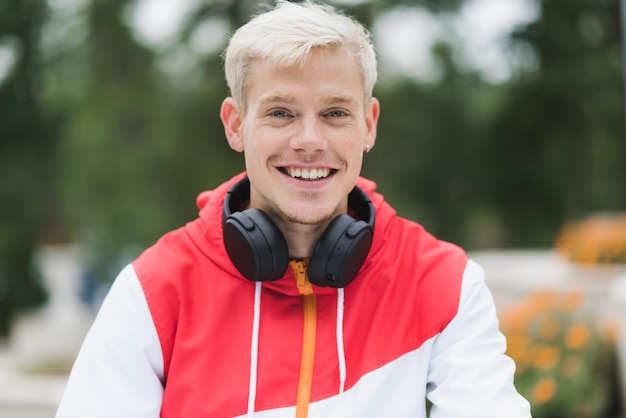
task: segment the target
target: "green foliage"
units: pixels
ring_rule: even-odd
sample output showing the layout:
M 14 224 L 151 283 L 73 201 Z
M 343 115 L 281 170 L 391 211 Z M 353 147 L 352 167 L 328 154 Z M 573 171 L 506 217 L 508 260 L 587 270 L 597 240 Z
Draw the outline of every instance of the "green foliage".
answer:
M 226 91 L 218 57 L 207 60 L 207 77 L 189 90 L 178 89 L 157 67 L 155 52 L 139 45 L 122 17 L 131 0 L 95 1 L 86 9 L 87 37 L 75 56 L 77 68 L 83 68 L 84 74 L 77 78 L 78 92 L 64 95 L 68 102 L 56 104 L 70 108 L 73 114 L 66 125 L 63 158 L 62 180 L 65 187 L 65 209 L 72 221 L 74 239 L 86 242 L 92 253 L 90 268 L 99 281 L 111 281 L 122 263 L 130 259 L 168 230 L 178 227 L 194 217 L 197 211 L 193 203 L 198 192 L 216 185 L 225 176 L 243 170 L 239 156 L 228 149 L 219 117 L 219 108 Z
M 41 107 L 39 78 L 40 54 L 37 44 L 40 26 L 44 18 L 45 2 L 33 0 L 26 1 L 14 0 L 0 3 L 0 44 L 9 50 L 14 58 L 14 64 L 4 79 L 0 79 L 0 337 L 8 334 L 11 321 L 16 311 L 41 303 L 46 296 L 32 263 L 32 255 L 40 235 L 43 217 L 47 215 L 45 204 L 49 188 L 54 186 L 50 181 L 50 171 L 54 163 L 56 140 L 52 123 Z
M 484 133 L 494 103 L 499 97 L 499 91 L 480 80 L 476 75 L 463 73 L 452 60 L 452 50 L 449 45 L 439 44 L 435 51 L 443 69 L 442 81 L 434 84 L 419 84 L 413 81 L 405 80 L 378 89 L 376 95 L 381 102 L 382 110 L 375 152 L 367 156 L 364 173 L 376 179 L 382 190 L 396 207 L 401 215 L 417 220 L 441 238 L 465 244 L 479 241 L 471 237 L 470 221 L 484 210 L 486 193 L 481 187 L 487 168 L 483 166 L 481 151 L 485 140 Z
M 156 238 L 154 226 L 163 223 L 164 214 L 157 200 L 165 200 L 159 187 L 161 171 L 159 150 L 154 141 L 160 125 L 153 123 L 161 118 L 158 80 L 152 68 L 152 53 L 133 42 L 129 29 L 121 20 L 122 12 L 129 1 L 93 1 L 86 11 L 88 33 L 78 58 L 86 60 L 81 66 L 85 73 L 76 80 L 80 87 L 68 104 L 73 113 L 66 123 L 63 151 L 62 181 L 64 185 L 64 208 L 72 222 L 74 237 L 88 241 L 93 246 L 93 250 L 102 254 L 102 260 L 115 260 L 126 251 L 124 247 L 136 242 L 145 243 Z M 103 275 L 104 267 L 97 270 Z
M 488 183 L 494 203 L 499 209 L 502 219 L 508 226 L 507 245 L 550 245 L 559 227 L 566 219 L 594 211 L 616 209 L 623 205 L 624 177 L 624 119 L 618 2 L 614 0 L 593 2 L 558 2 L 540 1 L 542 18 L 524 28 L 520 28 L 514 36 L 515 44 L 530 46 L 538 64 L 538 69 L 522 72 L 508 89 L 507 95 L 495 117 L 485 149 L 485 161 L 494 174 Z
M 555 2 L 539 1 L 542 15 L 539 20 L 517 30 L 511 40 L 511 49 L 524 50 L 529 58 L 510 82 L 499 86 L 490 85 L 459 67 L 453 59 L 455 45 L 440 45 L 433 49 L 444 72 L 441 81 L 425 85 L 410 81 L 380 87 L 376 93 L 383 103 L 376 151 L 368 156 L 364 172 L 373 176 L 402 214 L 417 220 L 439 236 L 470 248 L 491 247 L 550 246 L 563 221 L 596 211 L 617 209 L 625 204 L 624 116 L 618 12 L 618 4 L 614 0 L 599 2 Z

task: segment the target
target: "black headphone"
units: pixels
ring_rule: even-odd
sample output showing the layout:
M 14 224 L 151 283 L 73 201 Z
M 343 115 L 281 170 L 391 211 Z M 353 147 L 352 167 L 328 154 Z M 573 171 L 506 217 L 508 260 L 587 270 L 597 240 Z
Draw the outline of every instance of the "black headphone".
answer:
M 223 234 L 225 246 L 230 259 L 242 275 L 251 281 L 272 281 L 283 277 L 289 264 L 289 256 L 286 240 L 277 226 L 263 211 L 257 208 L 252 208 L 240 211 L 241 207 L 250 199 L 250 183 L 247 176 L 230 188 L 224 200 L 223 213 Z M 375 214 L 373 204 L 365 192 L 355 186 L 348 196 L 348 206 L 355 211 L 357 219 L 344 214 L 335 217 L 329 224 L 316 244 L 308 266 L 308 276 L 310 281 L 317 286 L 341 288 L 346 286 L 355 278 L 369 251 L 372 242 Z

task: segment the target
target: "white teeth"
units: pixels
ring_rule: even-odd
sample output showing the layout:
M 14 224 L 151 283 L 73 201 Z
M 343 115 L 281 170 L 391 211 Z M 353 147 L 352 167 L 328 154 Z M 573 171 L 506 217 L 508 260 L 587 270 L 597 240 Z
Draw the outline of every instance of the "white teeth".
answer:
M 301 168 L 303 169 L 297 168 L 287 168 L 286 171 L 291 177 L 304 179 L 309 180 L 314 180 L 323 178 L 327 177 L 330 173 L 330 169 L 326 168 L 315 168 L 311 169 Z

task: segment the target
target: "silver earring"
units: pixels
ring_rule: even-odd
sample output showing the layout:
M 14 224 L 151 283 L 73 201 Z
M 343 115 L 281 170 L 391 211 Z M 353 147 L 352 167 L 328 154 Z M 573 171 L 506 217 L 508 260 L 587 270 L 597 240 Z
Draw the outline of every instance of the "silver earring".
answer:
M 366 145 L 365 152 L 365 153 L 369 153 L 370 149 L 370 145 Z

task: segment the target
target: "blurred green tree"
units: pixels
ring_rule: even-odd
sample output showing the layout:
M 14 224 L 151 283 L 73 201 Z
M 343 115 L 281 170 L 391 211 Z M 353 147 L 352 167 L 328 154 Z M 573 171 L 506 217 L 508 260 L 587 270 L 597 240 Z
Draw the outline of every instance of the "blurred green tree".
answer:
M 184 40 L 160 53 L 140 43 L 128 22 L 128 15 L 135 2 L 128 0 L 92 0 L 82 12 L 86 33 L 84 41 L 74 47 L 71 54 L 63 54 L 73 63 L 68 66 L 67 60 L 57 61 L 50 77 L 60 78 L 69 71 L 77 71 L 71 83 L 51 97 L 51 105 L 64 109 L 68 115 L 64 133 L 62 180 L 64 187 L 65 212 L 72 221 L 70 225 L 72 237 L 88 245 L 87 276 L 98 282 L 110 282 L 122 266 L 166 231 L 177 227 L 194 217 L 197 211 L 193 204 L 198 192 L 217 184 L 225 174 L 234 174 L 243 168 L 238 156 L 228 149 L 219 117 L 219 108 L 226 93 L 219 54 L 215 53 L 189 71 L 179 70 L 171 74 L 162 68 L 163 57 L 169 53 L 190 54 Z
M 483 151 L 492 174 L 483 182 L 491 192 L 490 200 L 498 209 L 501 222 L 507 229 L 506 246 L 548 246 L 552 244 L 558 230 L 566 219 L 582 216 L 592 211 L 620 208 L 624 184 L 624 113 L 622 89 L 619 7 L 618 0 L 572 2 L 540 0 L 541 19 L 517 30 L 512 37 L 513 46 L 525 50 L 532 64 L 522 68 L 507 90 L 506 96 L 494 117 L 494 121 Z
M 481 80 L 478 75 L 460 68 L 453 58 L 454 46 L 441 41 L 432 49 L 441 70 L 441 77 L 437 82 L 421 83 L 410 79 L 398 80 L 378 88 L 376 94 L 382 104 L 383 114 L 379 122 L 378 139 L 375 152 L 367 156 L 363 172 L 376 180 L 400 213 L 421 223 L 431 232 L 444 239 L 467 245 L 479 242 L 471 236 L 471 222 L 483 213 L 484 195 L 477 193 L 483 170 L 482 159 L 479 149 L 495 103 L 499 96 L 499 90 Z
M 45 202 L 51 186 L 51 172 L 54 162 L 56 141 L 54 124 L 41 106 L 41 52 L 39 48 L 39 37 L 46 11 L 46 2 L 42 0 L 4 0 L 0 5 L 0 51 L 10 58 L 5 74 L 0 74 L 0 338 L 8 335 L 13 317 L 18 310 L 39 304 L 47 298 L 33 261 L 34 250 L 41 236 L 44 219 L 48 214 Z
M 154 70 L 154 52 L 137 44 L 124 18 L 126 8 L 132 3 L 128 0 L 94 0 L 87 4 L 84 13 L 86 35 L 83 42 L 76 46 L 73 55 L 67 58 L 73 60 L 72 65 L 77 74 L 69 85 L 64 86 L 65 92 L 50 100 L 61 100 L 55 105 L 66 110 L 68 116 L 64 130 L 62 180 L 64 187 L 65 211 L 70 221 L 72 239 L 83 241 L 91 254 L 89 269 L 95 278 L 101 281 L 111 280 L 119 265 L 135 255 L 132 245 L 147 245 L 158 236 L 155 230 L 158 225 L 172 226 L 168 219 L 168 206 L 172 196 L 168 195 L 167 166 L 164 162 L 165 153 L 169 151 L 161 141 L 161 130 L 165 129 L 168 118 L 163 105 L 167 99 L 160 75 Z M 59 63 L 58 71 L 66 70 L 67 62 Z

